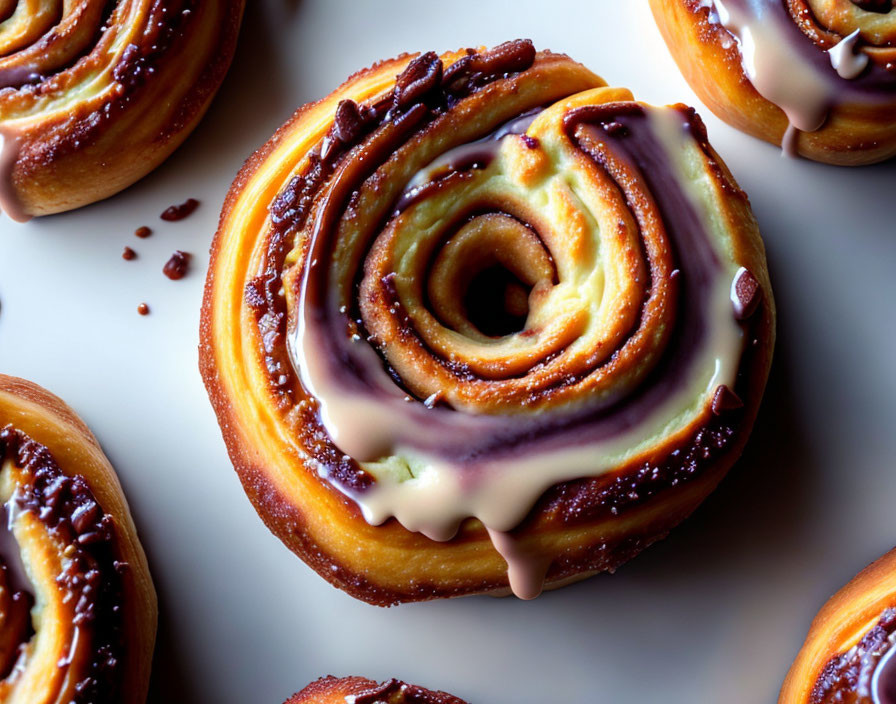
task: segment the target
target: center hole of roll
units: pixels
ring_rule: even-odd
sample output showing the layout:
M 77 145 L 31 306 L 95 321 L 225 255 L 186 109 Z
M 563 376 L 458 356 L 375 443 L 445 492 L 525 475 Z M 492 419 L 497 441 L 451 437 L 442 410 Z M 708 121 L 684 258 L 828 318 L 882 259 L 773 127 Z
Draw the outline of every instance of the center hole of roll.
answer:
M 507 214 L 489 213 L 472 218 L 455 232 L 434 259 L 428 282 L 428 300 L 431 311 L 443 325 L 473 340 L 490 345 L 495 338 L 507 337 L 526 330 L 532 317 L 538 318 L 539 307 L 554 283 L 555 271 L 551 256 L 533 228 Z
M 463 300 L 467 318 L 481 333 L 490 337 L 499 337 L 519 332 L 524 329 L 529 312 L 529 297 L 532 287 L 527 285 L 511 271 L 499 264 L 488 267 L 474 275 L 471 279 Z
M 894 7 L 894 0 L 852 0 L 852 3 L 864 10 L 882 14 L 888 14 Z

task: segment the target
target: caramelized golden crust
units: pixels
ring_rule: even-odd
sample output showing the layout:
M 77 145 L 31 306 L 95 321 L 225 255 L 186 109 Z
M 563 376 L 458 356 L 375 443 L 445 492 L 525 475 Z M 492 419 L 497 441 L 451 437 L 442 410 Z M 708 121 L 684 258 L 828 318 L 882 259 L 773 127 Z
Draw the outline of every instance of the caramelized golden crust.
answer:
M 0 493 L 12 536 L 3 539 L 3 568 L 0 572 L 0 620 L 3 626 L 0 648 L 0 699 L 50 704 L 144 702 L 147 693 L 156 627 L 156 598 L 145 558 L 119 482 L 96 440 L 78 416 L 59 399 L 28 381 L 0 375 Z M 26 602 L 36 605 L 29 616 L 19 605 Z
M 779 704 L 832 704 L 836 702 L 871 704 L 872 696 L 870 689 L 874 670 L 892 646 L 896 623 L 893 611 L 896 607 L 896 550 L 893 550 L 863 570 L 824 605 L 811 624 L 807 637 L 786 678 L 778 700 Z
M 318 680 L 290 698 L 285 704 L 344 704 L 348 701 L 358 704 L 466 704 L 462 700 L 444 692 L 429 690 L 395 680 L 380 683 L 360 677 L 337 678 L 329 676 Z
M 850 0 L 786 0 L 787 19 L 798 27 L 806 44 L 800 47 L 807 66 L 815 65 L 813 77 L 825 71 L 832 73 L 824 78 L 830 96 L 821 98 L 823 125 L 818 130 L 801 132 L 795 138 L 795 151 L 806 158 L 826 163 L 849 166 L 869 164 L 889 159 L 896 155 L 896 124 L 892 119 L 896 102 L 896 10 L 883 14 L 865 11 Z M 654 17 L 672 55 L 685 78 L 701 100 L 719 117 L 738 129 L 776 145 L 784 144 L 789 122 L 785 108 L 764 97 L 748 76 L 740 43 L 719 21 L 714 8 L 702 0 L 649 0 Z M 857 30 L 861 32 L 858 45 L 868 57 L 869 66 L 858 81 L 838 78 L 825 54 Z M 787 75 L 801 59 L 774 69 Z
M 0 132 L 5 138 L 0 196 L 4 210 L 17 219 L 66 211 L 109 197 L 148 174 L 178 147 L 201 119 L 222 81 L 234 53 L 245 0 L 120 0 L 111 4 L 98 0 L 67 4 L 59 15 L 22 6 L 0 26 L 5 43 L 0 49 Z
M 676 526 L 714 489 L 741 451 L 758 409 L 770 365 L 774 336 L 774 308 L 763 248 L 747 199 L 706 139 L 700 119 L 682 107 L 658 109 L 635 104 L 627 90 L 607 88 L 601 79 L 567 57 L 544 51 L 520 66 L 440 98 L 431 93 L 394 111 L 396 83 L 423 85 L 434 74 L 455 80 L 456 63 L 493 60 L 480 51 L 445 54 L 397 58 L 356 74 L 325 100 L 303 107 L 242 169 L 229 193 L 213 246 L 202 316 L 200 366 L 233 463 L 251 500 L 268 527 L 324 578 L 355 597 L 377 605 L 508 590 L 507 565 L 480 519 L 465 520 L 452 540 L 436 542 L 394 520 L 371 526 L 358 508 L 370 491 L 387 481 L 380 465 L 357 460 L 340 450 L 321 421 L 319 408 L 294 370 L 286 340 L 296 330 L 298 280 L 311 255 L 307 223 L 319 222 L 331 174 L 327 159 L 340 174 L 364 164 L 373 171 L 391 152 L 409 153 L 407 165 L 393 158 L 352 193 L 347 213 L 374 220 L 394 218 L 365 261 L 357 332 L 363 337 L 378 325 L 375 343 L 382 364 L 402 379 L 413 404 L 434 404 L 427 383 L 438 373 L 444 397 L 452 407 L 474 406 L 475 416 L 500 418 L 515 407 L 540 406 L 550 413 L 597 394 L 598 384 L 637 385 L 652 363 L 637 359 L 633 340 L 660 357 L 676 330 L 677 254 L 666 243 L 649 185 L 606 151 L 584 122 L 614 115 L 637 124 L 656 109 L 695 137 L 688 156 L 715 206 L 712 227 L 724 233 L 726 257 L 754 275 L 754 304 L 741 324 L 745 349 L 732 384 L 735 402 L 729 410 L 699 401 L 690 421 L 605 471 L 586 472 L 572 481 L 549 482 L 511 536 L 516 550 L 544 561 L 548 588 L 618 566 Z M 417 168 L 455 146 L 480 138 L 505 121 L 547 105 L 522 138 L 503 142 L 524 181 L 538 182 L 554 139 L 568 145 L 566 154 L 602 184 L 601 198 L 616 204 L 601 223 L 620 238 L 607 237 L 605 247 L 625 248 L 629 235 L 646 240 L 612 262 L 622 269 L 648 267 L 652 275 L 622 273 L 631 300 L 628 319 L 606 323 L 616 337 L 599 355 L 575 355 L 566 336 L 575 324 L 559 325 L 559 354 L 534 365 L 509 354 L 497 367 L 444 364 L 461 346 L 437 354 L 422 325 L 404 325 L 384 312 L 407 304 L 389 269 L 400 265 L 387 245 L 403 214 L 387 215 L 398 196 L 405 214 L 479 178 L 480 169 L 439 180 L 433 192 L 400 194 Z M 560 244 L 543 260 L 518 226 L 521 219 L 542 243 L 559 230 L 545 208 L 525 210 L 519 199 L 471 199 L 456 222 L 476 221 L 483 209 L 488 226 L 472 233 L 474 247 L 523 248 L 507 258 L 521 277 L 563 265 Z M 455 304 L 468 282 L 454 272 L 478 266 L 458 245 L 454 268 L 431 267 L 449 280 L 428 296 L 443 321 L 459 311 L 458 333 L 478 344 L 483 336 Z M 377 153 L 372 143 L 415 118 L 422 120 L 395 144 Z M 576 208 L 562 207 L 560 238 L 589 231 L 587 222 L 578 230 Z M 350 130 L 345 111 L 358 112 L 368 126 Z M 537 281 L 529 298 L 529 331 L 538 303 Z M 544 337 L 527 331 L 511 337 L 524 345 Z M 405 308 L 408 317 L 425 316 L 427 303 Z M 513 237 L 503 238 L 507 214 L 514 214 Z M 413 279 L 429 286 L 426 262 Z M 532 369 L 528 397 L 521 381 Z M 607 158 L 594 177 L 590 163 Z M 569 390 L 577 384 L 587 390 L 577 397 Z M 418 362 L 429 370 L 415 377 Z M 572 311 L 583 322 L 592 314 Z M 534 393 L 536 377 L 547 382 Z M 590 264 L 572 266 L 588 274 Z M 515 363 L 522 371 L 504 374 Z M 396 351 L 409 344 L 405 358 Z M 440 221 L 450 231 L 450 217 Z

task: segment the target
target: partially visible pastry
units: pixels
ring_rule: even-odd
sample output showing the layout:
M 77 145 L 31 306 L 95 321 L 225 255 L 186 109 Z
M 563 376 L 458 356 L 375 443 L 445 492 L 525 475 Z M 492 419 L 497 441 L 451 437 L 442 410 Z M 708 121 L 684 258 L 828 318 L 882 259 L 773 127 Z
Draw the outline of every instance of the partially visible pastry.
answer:
M 336 678 L 331 676 L 321 678 L 287 700 L 286 704 L 467 704 L 462 700 L 444 692 L 428 690 L 421 687 L 404 683 L 394 679 L 381 683 L 359 677 Z
M 827 602 L 813 621 L 806 639 L 784 683 L 778 704 L 896 704 L 896 550 L 893 550 L 864 570 Z
M 28 704 L 141 704 L 146 698 L 156 630 L 156 598 L 145 557 L 117 477 L 92 434 L 74 412 L 56 397 L 26 380 L 0 375 L 0 626 L 0 702 Z
M 357 597 L 379 605 L 480 593 L 514 593 L 524 598 L 621 565 L 680 523 L 715 487 L 741 452 L 756 416 L 771 362 L 775 312 L 763 246 L 746 196 L 710 145 L 701 119 L 685 105 L 661 107 L 641 103 L 565 55 L 536 51 L 530 41 L 518 40 L 497 47 L 399 57 L 358 73 L 326 99 L 303 108 L 247 163 L 230 190 L 213 247 L 202 320 L 201 369 L 235 467 L 261 516 L 276 534 L 323 577 Z
M 78 2 L 0 2 L 0 135 L 4 139 L 0 161 L 0 208 L 16 220 L 69 210 L 109 197 L 151 172 L 181 144 L 204 114 L 225 75 L 235 48 L 245 0 L 82 0 Z
M 889 159 L 896 154 L 896 10 L 891 0 L 650 0 L 655 18 L 675 60 L 695 92 L 721 118 L 745 132 L 783 147 L 789 153 L 832 164 L 861 165 Z

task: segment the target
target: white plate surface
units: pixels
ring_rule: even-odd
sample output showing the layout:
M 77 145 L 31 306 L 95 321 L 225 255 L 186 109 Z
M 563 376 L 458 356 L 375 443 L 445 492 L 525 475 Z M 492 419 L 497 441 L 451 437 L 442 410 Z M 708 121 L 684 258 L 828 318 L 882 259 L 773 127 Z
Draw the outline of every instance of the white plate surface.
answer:
M 178 153 L 143 182 L 105 203 L 21 226 L 0 220 L 0 370 L 34 380 L 65 398 L 91 425 L 121 476 L 150 559 L 162 606 L 152 703 L 276 704 L 322 674 L 398 677 L 484 703 L 635 702 L 755 704 L 772 701 L 818 606 L 860 568 L 896 544 L 896 363 L 896 217 L 896 163 L 854 170 L 783 160 L 776 149 L 736 132 L 701 108 L 713 142 L 750 196 L 766 242 L 780 312 L 779 345 L 769 393 L 748 451 L 717 493 L 680 529 L 612 576 L 601 576 L 530 602 L 480 597 L 382 610 L 357 602 L 326 584 L 267 532 L 246 498 L 231 467 L 197 370 L 198 317 L 207 253 L 225 191 L 242 162 L 302 103 L 323 96 L 357 69 L 405 51 L 495 44 L 512 37 L 532 37 L 540 48 L 563 51 L 649 102 L 699 104 L 670 59 L 643 0 L 455 0 L 438 4 L 412 0 L 250 0 L 235 65 L 206 120 Z M 193 274 L 178 283 L 163 278 L 160 267 L 175 248 L 195 253 Z M 157 218 L 165 206 L 196 196 L 203 206 L 188 220 L 168 225 Z M 140 259 L 126 263 L 119 255 L 126 244 L 138 251 Z M 157 232 L 146 241 L 131 233 L 145 223 Z M 135 313 L 141 300 L 153 307 L 146 319 Z

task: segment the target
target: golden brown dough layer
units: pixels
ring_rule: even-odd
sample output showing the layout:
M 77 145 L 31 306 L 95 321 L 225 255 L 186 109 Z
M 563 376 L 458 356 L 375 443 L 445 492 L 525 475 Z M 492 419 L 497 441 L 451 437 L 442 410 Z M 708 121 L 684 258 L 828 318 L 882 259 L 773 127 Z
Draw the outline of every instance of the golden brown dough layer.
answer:
M 812 622 L 807 638 L 785 680 L 779 699 L 779 704 L 891 704 L 896 700 L 896 660 L 892 657 L 896 640 L 896 549 L 873 563 L 861 572 L 826 603 Z
M 428 690 L 420 687 L 395 680 L 380 683 L 360 677 L 337 678 L 328 676 L 314 682 L 288 700 L 285 704 L 344 704 L 348 701 L 358 704 L 467 704 L 460 699 L 444 692 Z
M 812 160 L 841 165 L 864 165 L 892 158 L 896 152 L 896 11 L 891 2 L 867 3 L 840 0 L 650 0 L 655 19 L 678 66 L 701 100 L 719 117 L 741 130 Z
M 639 103 L 566 56 L 537 51 L 519 40 L 491 49 L 400 57 L 358 73 L 323 101 L 303 107 L 245 166 L 230 191 L 213 248 L 202 318 L 201 369 L 233 462 L 250 497 L 270 529 L 327 580 L 358 598 L 380 605 L 510 589 L 524 597 L 621 564 L 679 523 L 709 494 L 741 451 L 759 406 L 772 354 L 775 310 L 762 247 L 747 199 L 709 144 L 700 118 L 683 106 L 659 108 Z
M 74 412 L 56 397 L 26 380 L 0 375 L 0 498 L 3 516 L 0 548 L 0 700 L 47 704 L 111 704 L 126 701 L 138 704 L 146 698 L 156 629 L 156 598 L 145 557 L 117 477 L 92 434 Z
M 86 0 L 75 3 L 19 3 L 12 14 L 0 23 L 0 132 L 4 140 L 0 172 L 0 206 L 10 216 L 19 220 L 73 209 L 111 196 L 149 173 L 178 147 L 201 119 L 222 81 L 234 53 L 244 0 Z

